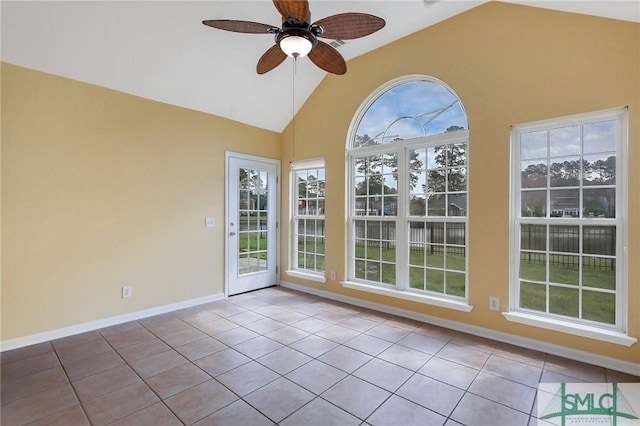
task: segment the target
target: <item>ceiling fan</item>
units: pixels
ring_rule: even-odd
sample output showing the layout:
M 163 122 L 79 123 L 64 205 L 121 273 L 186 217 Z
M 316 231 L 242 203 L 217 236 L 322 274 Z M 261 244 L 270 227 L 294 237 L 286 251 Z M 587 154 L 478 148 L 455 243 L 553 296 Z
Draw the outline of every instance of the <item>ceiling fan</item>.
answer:
M 294 58 L 308 56 L 315 65 L 328 72 L 336 74 L 346 74 L 346 64 L 344 59 L 338 51 L 328 44 L 317 38 L 322 38 L 338 40 L 347 40 L 360 38 L 371 34 L 384 27 L 385 21 L 381 18 L 369 14 L 352 12 L 333 15 L 312 23 L 308 0 L 273 0 L 274 5 L 282 17 L 282 28 L 260 23 L 238 20 L 204 20 L 203 24 L 215 28 L 234 32 L 258 34 L 275 34 L 275 45 L 268 49 L 259 60 L 257 66 L 257 74 L 263 74 L 273 69 L 279 65 L 289 56 Z

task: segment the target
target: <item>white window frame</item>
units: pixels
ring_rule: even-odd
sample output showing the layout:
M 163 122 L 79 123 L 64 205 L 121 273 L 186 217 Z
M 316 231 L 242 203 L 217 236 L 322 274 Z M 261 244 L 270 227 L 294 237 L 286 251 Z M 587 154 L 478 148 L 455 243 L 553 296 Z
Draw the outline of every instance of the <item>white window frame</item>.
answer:
M 397 216 L 356 216 L 354 178 L 355 167 L 353 163 L 357 157 L 388 153 L 397 153 L 398 159 L 397 170 L 406 172 L 407 167 L 406 160 L 410 149 L 465 142 L 467 146 L 467 186 L 466 193 L 469 194 L 469 131 L 465 130 L 363 147 L 351 148 L 357 125 L 368 109 L 382 93 L 405 82 L 424 80 L 439 84 L 455 94 L 445 83 L 427 76 L 410 76 L 397 79 L 380 87 L 369 96 L 353 119 L 348 136 L 346 162 L 348 207 L 346 253 L 346 280 L 341 283 L 344 287 L 466 312 L 470 312 L 474 307 L 468 304 L 469 284 L 468 265 L 469 261 L 468 250 L 468 213 L 465 217 L 443 216 L 409 216 L 409 201 L 408 174 L 399 172 L 397 195 Z M 409 285 L 409 252 L 408 235 L 409 221 L 427 220 L 464 223 L 466 236 L 465 249 L 465 297 L 460 297 L 438 293 L 411 289 Z M 396 231 L 396 275 L 396 285 L 387 285 L 355 278 L 355 225 L 355 221 L 363 219 L 377 221 L 390 221 L 395 223 Z
M 325 183 L 326 181 L 326 171 L 324 158 L 316 158 L 314 159 L 303 160 L 290 163 L 290 229 L 289 268 L 284 272 L 291 276 L 318 282 L 322 283 L 326 282 L 325 270 L 312 270 L 298 267 L 298 220 L 301 219 L 321 220 L 325 221 L 325 233 L 326 231 L 326 224 L 324 212 L 313 215 L 300 215 L 298 209 L 298 185 L 296 177 L 299 171 L 318 169 L 325 169 Z
M 511 259 L 510 288 L 510 311 L 502 314 L 510 321 L 628 346 L 633 344 L 638 340 L 627 335 L 627 239 L 626 222 L 628 205 L 627 198 L 627 169 L 628 119 L 627 108 L 614 109 L 570 116 L 512 126 L 511 137 L 512 162 L 511 167 L 511 206 L 510 255 Z M 616 313 L 615 324 L 608 324 L 582 319 L 562 316 L 551 313 L 520 308 L 520 230 L 522 224 L 585 226 L 596 226 L 600 225 L 616 227 L 616 276 L 615 305 Z M 521 193 L 520 138 L 522 134 L 601 122 L 616 121 L 616 171 L 615 204 L 616 218 L 571 218 L 551 217 L 550 213 L 545 217 L 521 217 Z M 547 199 L 547 212 L 552 208 Z M 549 182 L 543 189 L 549 189 Z

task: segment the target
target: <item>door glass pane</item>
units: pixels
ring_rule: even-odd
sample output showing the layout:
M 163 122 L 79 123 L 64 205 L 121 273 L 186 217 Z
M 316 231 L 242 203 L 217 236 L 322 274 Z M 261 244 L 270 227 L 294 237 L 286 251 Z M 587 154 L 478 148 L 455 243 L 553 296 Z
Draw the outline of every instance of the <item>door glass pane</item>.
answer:
M 239 212 L 238 221 L 238 274 L 241 275 L 268 270 L 267 233 L 268 217 L 267 213 L 268 185 L 268 172 L 241 168 L 239 172 L 238 207 Z

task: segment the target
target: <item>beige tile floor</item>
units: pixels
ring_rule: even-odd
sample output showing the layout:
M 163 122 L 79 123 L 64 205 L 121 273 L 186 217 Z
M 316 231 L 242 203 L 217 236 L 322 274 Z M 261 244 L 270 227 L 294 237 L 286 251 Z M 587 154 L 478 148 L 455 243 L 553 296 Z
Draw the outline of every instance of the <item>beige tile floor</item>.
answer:
M 538 382 L 640 382 L 640 378 L 602 368 L 469 335 L 277 287 L 273 287 L 208 304 L 2 353 L 1 358 L 1 424 L 6 426 L 29 425 L 227 425 L 391 425 L 395 426 L 430 425 L 535 426 L 535 392 Z

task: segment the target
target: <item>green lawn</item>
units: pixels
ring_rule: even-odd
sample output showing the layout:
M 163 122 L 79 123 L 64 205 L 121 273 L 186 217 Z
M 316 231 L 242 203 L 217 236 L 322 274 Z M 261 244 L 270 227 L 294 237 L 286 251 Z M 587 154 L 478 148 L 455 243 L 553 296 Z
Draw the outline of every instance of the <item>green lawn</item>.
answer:
M 307 269 L 315 271 L 325 271 L 325 245 L 323 237 L 299 236 L 298 241 L 298 259 L 297 257 L 298 268 Z
M 258 232 L 240 232 L 239 235 L 239 253 L 255 252 L 259 259 L 267 260 L 267 243 L 266 232 L 262 234 Z
M 445 254 L 434 250 L 419 248 L 410 250 L 409 283 L 410 288 L 437 292 L 461 297 L 465 297 L 465 257 L 460 253 L 455 252 L 460 250 L 452 248 L 446 256 L 446 270 L 444 270 L 445 262 Z M 395 285 L 396 268 L 395 264 L 396 248 L 382 242 L 377 244 L 356 244 L 355 274 L 357 278 L 380 282 Z
M 548 311 L 551 313 L 576 318 L 581 318 L 609 324 L 615 324 L 615 295 L 611 293 L 604 293 L 583 288 L 588 287 L 596 289 L 615 290 L 615 268 L 611 263 L 603 262 L 602 266 L 585 266 L 582 270 L 582 288 L 579 287 L 579 269 L 576 256 L 560 255 L 551 255 L 549 270 L 550 283 L 547 296 L 547 286 L 533 281 L 546 282 L 546 268 L 545 255 L 540 254 L 533 258 L 527 253 L 522 253 L 520 263 L 521 290 L 520 295 L 520 306 L 523 308 L 546 312 L 548 295 Z M 582 294 L 582 315 L 580 315 L 580 294 Z M 557 286 L 552 283 L 561 283 L 571 287 Z
M 465 297 L 465 258 L 457 248 L 451 248 L 446 256 L 446 271 L 444 254 L 427 246 L 426 250 L 419 248 L 410 251 L 409 284 L 411 288 Z M 576 287 L 549 286 L 549 312 L 574 318 L 580 318 L 579 305 L 579 273 L 576 255 L 553 255 L 549 268 L 550 281 Z M 395 285 L 396 269 L 395 260 L 396 248 L 382 242 L 375 245 L 356 244 L 355 278 L 363 279 Z M 522 279 L 520 301 L 522 308 L 546 312 L 547 308 L 547 286 L 532 281 L 546 281 L 546 260 L 543 255 L 524 253 L 521 258 L 520 275 Z M 609 324 L 615 323 L 615 295 L 586 289 L 582 289 L 582 318 Z M 582 276 L 583 287 L 611 290 L 615 289 L 615 267 L 610 259 L 601 259 L 600 266 L 595 267 L 587 266 L 583 267 Z M 304 240 L 299 243 L 298 267 L 306 267 L 310 269 L 324 270 L 324 241 L 319 238 L 311 245 L 308 239 L 306 248 Z

